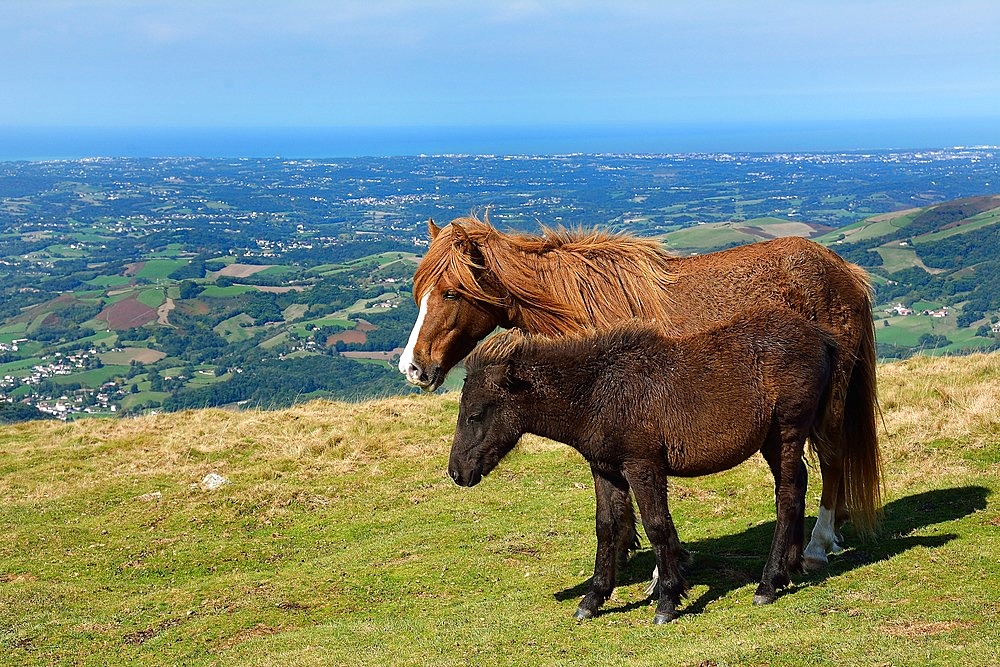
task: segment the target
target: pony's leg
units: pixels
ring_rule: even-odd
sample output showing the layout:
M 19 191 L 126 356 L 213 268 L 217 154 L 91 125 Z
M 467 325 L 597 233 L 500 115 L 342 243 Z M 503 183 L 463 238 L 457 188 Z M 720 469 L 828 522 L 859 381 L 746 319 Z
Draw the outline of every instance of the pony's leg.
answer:
M 619 538 L 621 534 L 627 532 L 617 513 L 620 508 L 620 499 L 625 498 L 631 508 L 631 501 L 628 495 L 628 487 L 623 477 L 592 467 L 596 498 L 595 527 L 597 542 L 594 571 L 590 589 L 580 603 L 574 615 L 579 621 L 591 618 L 611 594 L 615 586 Z M 634 515 L 630 511 L 628 519 L 633 523 L 632 529 L 634 533 Z
M 807 475 L 802 457 L 805 437 L 799 438 L 797 433 L 785 433 L 782 443 L 771 437 L 762 451 L 775 479 L 776 512 L 777 518 L 775 531 L 769 556 L 753 601 L 757 605 L 768 604 L 776 600 L 777 590 L 790 583 L 789 570 L 801 571 L 802 542 L 804 535 L 804 515 Z
M 634 507 L 631 495 L 625 482 L 625 490 L 616 489 L 612 496 L 613 515 L 616 523 L 620 528 L 617 534 L 616 549 L 619 570 L 628 563 L 631 552 L 638 550 L 640 546 Z
M 688 561 L 688 554 L 681 545 L 667 505 L 667 475 L 648 462 L 638 462 L 624 469 L 625 476 L 635 496 L 644 528 L 654 554 L 659 575 L 658 585 L 659 598 L 654 619 L 655 624 L 667 623 L 678 617 L 677 607 L 687 590 L 687 584 L 682 575 L 681 566 Z

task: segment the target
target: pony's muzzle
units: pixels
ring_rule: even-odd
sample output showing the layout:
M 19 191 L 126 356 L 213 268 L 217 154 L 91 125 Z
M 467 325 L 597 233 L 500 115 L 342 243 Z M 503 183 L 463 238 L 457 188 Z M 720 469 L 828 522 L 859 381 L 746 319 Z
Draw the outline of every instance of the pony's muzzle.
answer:
M 465 487 L 472 487 L 479 483 L 482 479 L 482 473 L 478 470 L 472 470 L 467 474 L 463 474 L 457 467 L 449 467 L 449 475 L 457 485 Z

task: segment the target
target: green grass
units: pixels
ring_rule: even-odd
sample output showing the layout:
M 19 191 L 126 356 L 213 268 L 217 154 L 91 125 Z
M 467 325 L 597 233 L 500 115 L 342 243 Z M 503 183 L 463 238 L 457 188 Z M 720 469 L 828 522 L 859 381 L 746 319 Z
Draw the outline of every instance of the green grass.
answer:
M 773 529 L 773 485 L 759 459 L 723 474 L 674 481 L 670 503 L 681 538 L 695 556 L 687 575 L 692 590 L 677 622 L 656 628 L 642 592 L 653 563 L 647 547 L 633 556 L 603 614 L 584 624 L 571 619 L 593 564 L 593 491 L 588 467 L 569 449 L 531 437 L 477 487 L 460 490 L 445 475 L 457 396 L 420 396 L 358 404 L 317 402 L 278 412 L 197 411 L 147 418 L 19 425 L 0 428 L 0 657 L 2 664 L 165 665 L 578 665 L 995 665 L 1000 590 L 998 480 L 1000 420 L 999 355 L 946 360 L 919 359 L 882 369 L 888 504 L 880 539 L 864 543 L 848 530 L 848 549 L 821 572 L 803 576 L 770 607 L 750 605 Z M 224 475 L 230 483 L 213 492 L 197 486 L 209 471 Z M 813 469 L 807 509 L 814 516 L 819 484 Z

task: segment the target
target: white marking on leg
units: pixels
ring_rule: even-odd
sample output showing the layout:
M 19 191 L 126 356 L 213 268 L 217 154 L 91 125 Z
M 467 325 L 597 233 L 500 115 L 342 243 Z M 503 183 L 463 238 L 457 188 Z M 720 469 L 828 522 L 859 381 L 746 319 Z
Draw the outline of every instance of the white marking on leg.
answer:
M 842 548 L 838 541 L 834 527 L 835 521 L 835 512 L 820 506 L 818 512 L 817 520 L 811 535 L 811 538 L 803 554 L 807 567 L 813 569 L 824 566 L 828 563 L 827 553 L 832 553 L 836 554 L 842 552 Z
M 406 346 L 400 357 L 398 365 L 399 371 L 405 375 L 409 381 L 414 382 L 419 376 L 419 369 L 411 369 L 413 358 L 414 349 L 419 336 L 420 330 L 427 313 L 430 290 L 420 299 L 419 313 L 410 335 Z
M 652 596 L 656 592 L 659 581 L 658 565 L 654 567 L 651 578 L 651 582 L 648 586 L 645 592 L 646 597 Z

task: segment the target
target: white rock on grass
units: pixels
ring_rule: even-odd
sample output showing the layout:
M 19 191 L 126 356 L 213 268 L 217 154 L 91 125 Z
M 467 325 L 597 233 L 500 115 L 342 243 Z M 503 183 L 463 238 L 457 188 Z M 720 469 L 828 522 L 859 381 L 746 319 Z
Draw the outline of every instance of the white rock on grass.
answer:
M 199 484 L 200 488 L 207 491 L 213 491 L 228 483 L 228 479 L 216 473 L 209 473 L 203 478 Z

